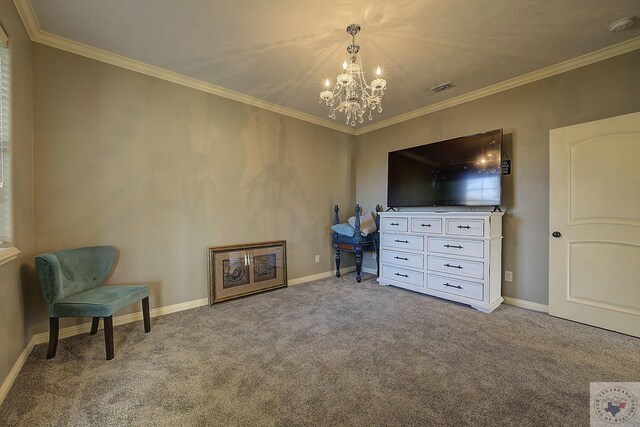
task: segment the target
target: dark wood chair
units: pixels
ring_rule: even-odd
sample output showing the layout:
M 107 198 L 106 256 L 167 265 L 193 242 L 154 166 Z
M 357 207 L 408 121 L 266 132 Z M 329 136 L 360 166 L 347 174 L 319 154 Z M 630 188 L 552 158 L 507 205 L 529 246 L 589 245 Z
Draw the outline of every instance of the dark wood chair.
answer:
M 361 208 L 357 203 L 355 209 L 355 227 L 356 231 L 355 235 L 351 237 L 334 232 L 333 235 L 333 245 L 335 254 L 336 272 L 336 277 L 340 277 L 340 266 L 341 260 L 340 255 L 342 251 L 350 252 L 355 254 L 356 270 L 356 282 L 361 283 L 362 257 L 364 251 L 376 251 L 377 276 L 379 273 L 379 218 L 377 214 L 375 218 L 377 229 L 375 232 L 363 237 L 360 231 L 360 222 Z M 335 204 L 334 211 L 334 225 L 339 223 L 339 206 Z M 376 213 L 382 212 L 382 206 L 376 205 Z

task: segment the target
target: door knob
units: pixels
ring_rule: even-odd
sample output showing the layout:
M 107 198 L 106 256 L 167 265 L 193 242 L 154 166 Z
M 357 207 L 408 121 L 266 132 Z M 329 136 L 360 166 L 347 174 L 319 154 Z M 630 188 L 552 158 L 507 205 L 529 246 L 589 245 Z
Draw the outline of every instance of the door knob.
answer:
M 561 233 L 558 231 L 554 231 L 552 234 L 552 235 L 554 238 L 558 238 L 561 237 Z

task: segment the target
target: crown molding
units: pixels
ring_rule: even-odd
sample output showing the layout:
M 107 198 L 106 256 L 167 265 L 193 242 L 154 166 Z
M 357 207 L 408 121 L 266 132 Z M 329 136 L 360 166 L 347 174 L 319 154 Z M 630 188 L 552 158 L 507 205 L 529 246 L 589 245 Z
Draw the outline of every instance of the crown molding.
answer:
M 33 42 L 34 39 L 36 29 L 39 31 L 39 24 L 36 17 L 31 4 L 30 1 L 14 0 L 14 4 L 23 23 L 28 35 Z
M 355 131 L 351 127 L 331 121 L 319 118 L 313 115 L 301 112 L 206 82 L 119 55 L 40 30 L 41 29 L 29 0 L 14 0 L 14 3 L 32 41 L 126 69 L 198 90 L 287 116 L 355 136 Z
M 63 50 L 116 66 L 201 91 L 216 95 L 314 124 L 352 135 L 357 136 L 448 108 L 495 94 L 620 55 L 640 48 L 640 37 L 635 38 L 529 73 L 462 95 L 421 108 L 357 129 L 312 115 L 275 104 L 180 74 L 157 67 L 119 55 L 62 37 L 42 31 L 29 0 L 14 0 L 14 3 L 32 41 Z
M 529 73 L 456 97 L 409 112 L 356 130 L 356 136 L 386 127 L 415 118 L 441 110 L 491 95 L 527 84 L 569 71 L 636 50 L 640 48 L 640 36 L 626 41 L 554 65 Z

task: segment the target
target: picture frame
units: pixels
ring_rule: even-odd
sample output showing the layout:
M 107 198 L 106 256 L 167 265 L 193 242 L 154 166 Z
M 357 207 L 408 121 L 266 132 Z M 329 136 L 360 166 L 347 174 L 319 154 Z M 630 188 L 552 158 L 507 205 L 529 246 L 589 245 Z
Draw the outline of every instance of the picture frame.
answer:
M 209 297 L 209 305 L 228 300 L 265 291 L 288 286 L 286 263 L 286 241 L 272 241 L 267 242 L 233 245 L 207 248 Z

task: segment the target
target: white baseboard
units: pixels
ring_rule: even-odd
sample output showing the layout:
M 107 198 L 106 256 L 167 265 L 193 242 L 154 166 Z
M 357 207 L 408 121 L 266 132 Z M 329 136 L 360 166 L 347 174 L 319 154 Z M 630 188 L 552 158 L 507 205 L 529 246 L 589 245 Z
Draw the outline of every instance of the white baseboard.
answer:
M 28 357 L 34 345 L 33 337 L 27 344 L 27 345 L 14 364 L 11 370 L 8 375 L 5 379 L 0 387 L 0 405 L 1 405 L 22 368 Z
M 208 297 L 200 299 L 152 309 L 149 311 L 152 318 L 189 309 L 208 305 Z M 85 324 L 75 325 L 61 329 L 59 333 L 59 339 L 61 339 L 89 332 L 91 327 L 91 323 L 83 323 Z M 288 286 L 293 286 L 304 283 L 329 277 L 336 275 L 334 270 L 294 279 L 288 281 Z M 115 317 L 112 319 L 115 326 L 143 320 L 142 312 L 138 312 Z M 48 342 L 49 336 L 49 332 L 43 332 L 33 336 L 32 340 L 34 345 L 36 345 Z M 341 273 L 349 273 L 355 271 L 355 266 L 347 267 L 341 269 Z
M 362 270 L 363 272 L 375 275 L 377 274 L 377 270 L 372 268 L 367 268 L 363 267 Z
M 504 296 L 504 303 L 506 304 L 515 306 L 527 309 L 541 312 L 548 313 L 549 309 L 548 310 L 548 305 L 541 304 L 523 300 L 518 299 Z
M 548 313 L 548 305 L 541 304 L 509 297 L 503 296 L 504 303 L 510 305 L 522 308 L 536 311 L 541 312 Z M 376 274 L 376 270 L 371 269 L 367 268 L 363 268 L 363 271 L 372 274 Z
M 312 275 L 300 277 L 294 279 L 288 280 L 288 286 L 293 286 L 305 283 L 330 277 L 335 276 L 335 269 L 330 271 L 324 272 Z M 341 273 L 349 273 L 355 271 L 355 266 L 349 267 L 341 268 Z
M 149 311 L 152 318 L 197 307 L 208 305 L 208 298 L 204 298 L 163 307 L 154 308 Z M 60 339 L 80 334 L 89 332 L 91 327 L 91 323 L 86 323 L 82 324 L 60 329 L 59 336 Z M 113 318 L 114 325 L 120 325 L 143 320 L 142 312 L 133 313 L 119 316 Z M 33 340 L 35 345 L 48 342 L 49 336 L 49 332 L 45 332 L 34 335 Z

